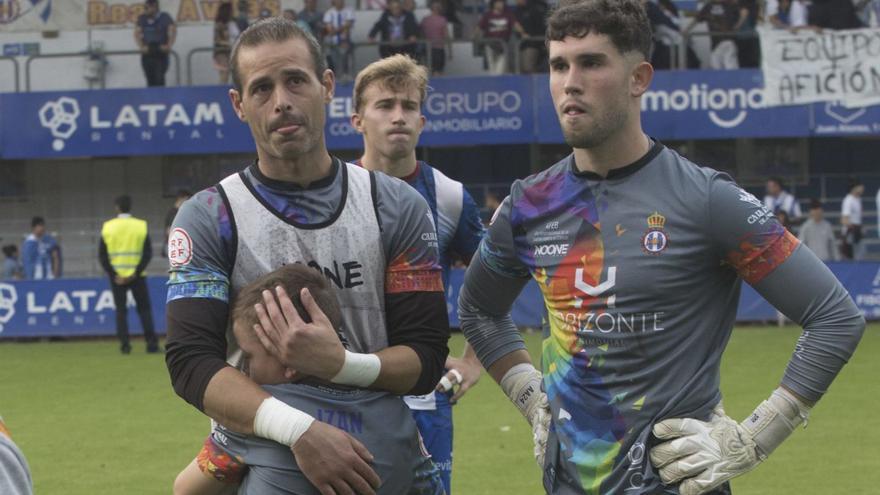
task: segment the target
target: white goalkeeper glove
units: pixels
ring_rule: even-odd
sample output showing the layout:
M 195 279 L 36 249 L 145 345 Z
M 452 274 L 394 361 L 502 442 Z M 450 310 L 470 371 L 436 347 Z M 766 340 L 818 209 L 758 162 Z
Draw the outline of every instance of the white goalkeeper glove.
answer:
M 534 447 L 534 455 L 539 467 L 543 468 L 551 415 L 546 394 L 541 390 L 542 374 L 529 363 L 521 363 L 510 368 L 505 374 L 500 383 L 501 387 L 505 393 L 516 406 L 532 427 Z
M 680 495 L 698 495 L 712 490 L 730 479 L 752 470 L 789 436 L 800 423 L 806 422 L 810 407 L 780 387 L 766 401 L 762 402 L 748 418 L 739 424 L 725 414 L 720 403 L 715 409 L 709 423 L 689 418 L 664 420 L 654 425 L 653 432 L 656 437 L 666 441 L 651 449 L 650 460 L 658 470 L 664 484 L 672 484 L 681 481 L 679 488 Z

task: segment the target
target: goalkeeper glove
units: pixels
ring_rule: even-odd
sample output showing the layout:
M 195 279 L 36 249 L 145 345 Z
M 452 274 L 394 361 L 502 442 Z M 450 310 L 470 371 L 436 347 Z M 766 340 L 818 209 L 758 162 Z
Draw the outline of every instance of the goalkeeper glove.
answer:
M 543 469 L 546 447 L 551 416 L 547 395 L 541 390 L 542 374 L 533 365 L 526 363 L 521 363 L 510 368 L 503 377 L 500 383 L 501 387 L 505 393 L 516 406 L 532 427 L 534 447 L 534 456 L 539 466 Z
M 698 495 L 712 490 L 732 478 L 752 470 L 785 440 L 801 422 L 806 422 L 810 407 L 780 387 L 766 401 L 762 402 L 746 420 L 739 424 L 727 416 L 720 404 L 716 408 L 711 419 L 707 422 L 689 418 L 681 419 L 669 419 L 656 423 L 653 429 L 654 435 L 661 440 L 668 440 L 651 449 L 650 460 L 659 471 L 662 481 L 667 484 L 680 482 L 679 491 L 681 495 Z

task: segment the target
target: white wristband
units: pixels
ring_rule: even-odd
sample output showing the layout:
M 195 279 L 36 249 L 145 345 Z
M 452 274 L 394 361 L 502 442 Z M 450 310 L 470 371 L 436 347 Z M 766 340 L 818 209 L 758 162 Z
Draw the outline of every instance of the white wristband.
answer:
M 272 440 L 284 445 L 293 446 L 311 425 L 315 418 L 282 402 L 271 396 L 263 401 L 256 413 L 253 426 L 255 435 L 264 438 Z
M 380 374 L 381 366 L 381 360 L 374 354 L 368 354 L 354 353 L 346 350 L 344 362 L 342 367 L 338 373 L 330 381 L 335 383 L 361 387 L 367 387 L 373 384 Z

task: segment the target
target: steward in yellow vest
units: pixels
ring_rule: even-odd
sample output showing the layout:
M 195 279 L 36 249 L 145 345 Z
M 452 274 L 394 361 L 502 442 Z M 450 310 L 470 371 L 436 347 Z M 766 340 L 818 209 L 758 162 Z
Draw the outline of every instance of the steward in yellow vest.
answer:
M 120 340 L 122 354 L 128 354 L 131 350 L 129 339 L 127 309 L 127 292 L 131 290 L 138 312 L 147 344 L 147 353 L 159 352 L 158 342 L 154 329 L 149 294 L 146 281 L 142 274 L 153 255 L 146 221 L 134 217 L 130 214 L 131 206 L 131 198 L 125 194 L 116 199 L 117 217 L 107 221 L 103 224 L 99 249 L 99 259 L 103 268 L 110 278 L 116 310 L 116 325 L 117 335 Z

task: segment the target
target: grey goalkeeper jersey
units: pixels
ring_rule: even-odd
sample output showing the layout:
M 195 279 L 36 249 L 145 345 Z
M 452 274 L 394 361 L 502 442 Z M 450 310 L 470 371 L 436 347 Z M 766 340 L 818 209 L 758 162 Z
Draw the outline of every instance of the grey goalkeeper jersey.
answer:
M 606 178 L 576 169 L 573 154 L 545 171 L 516 183 L 497 213 L 482 244 L 478 262 L 471 263 L 460 299 L 462 327 L 486 367 L 502 356 L 524 346 L 508 315 L 510 305 L 529 277 L 541 288 L 547 312 L 542 350 L 543 383 L 553 414 L 544 483 L 549 494 L 634 494 L 677 493 L 674 487 L 663 487 L 645 455 L 652 445 L 651 428 L 656 421 L 672 417 L 707 418 L 719 399 L 719 364 L 735 320 L 741 280 L 745 280 L 805 329 L 783 380 L 784 385 L 809 400 L 817 400 L 855 348 L 865 323 L 852 301 L 827 268 L 777 222 L 772 212 L 723 173 L 699 167 L 656 142 L 646 156 L 631 165 L 611 171 Z

